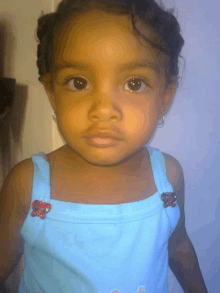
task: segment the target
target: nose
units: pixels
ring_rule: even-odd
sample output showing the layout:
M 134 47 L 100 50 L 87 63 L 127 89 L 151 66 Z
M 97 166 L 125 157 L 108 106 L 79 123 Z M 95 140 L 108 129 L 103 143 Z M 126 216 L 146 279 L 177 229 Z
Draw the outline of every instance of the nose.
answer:
M 101 121 L 105 122 L 112 121 L 117 122 L 121 120 L 121 110 L 118 104 L 117 102 L 116 104 L 116 99 L 109 95 L 101 94 L 103 95 L 99 95 L 98 99 L 95 100 L 93 104 L 89 114 L 89 118 L 94 121 Z

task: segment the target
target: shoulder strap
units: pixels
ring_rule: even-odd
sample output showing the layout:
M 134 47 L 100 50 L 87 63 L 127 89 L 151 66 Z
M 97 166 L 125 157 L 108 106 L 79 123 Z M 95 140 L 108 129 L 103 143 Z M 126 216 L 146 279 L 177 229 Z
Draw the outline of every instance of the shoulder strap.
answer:
M 50 175 L 49 164 L 46 159 L 46 155 L 42 152 L 38 154 L 31 156 L 34 164 L 34 173 L 32 193 L 32 198 L 29 212 L 20 232 L 25 240 L 29 245 L 33 246 L 36 240 L 44 225 L 45 221 L 41 219 L 38 216 L 34 217 L 31 216 L 32 209 L 32 205 L 33 201 L 37 200 L 46 202 L 50 203 Z
M 46 159 L 46 154 L 42 152 L 41 152 L 36 155 L 32 155 L 32 160 L 34 164 L 34 175 L 33 182 L 32 197 L 32 201 L 37 200 L 48 202 L 50 201 L 50 168 L 49 164 Z
M 165 159 L 163 155 L 159 150 L 159 149 L 152 148 L 150 152 L 149 150 L 150 155 L 154 178 L 157 189 L 158 190 L 160 195 L 165 192 L 173 192 L 173 188 L 169 181 L 167 177 L 166 170 L 166 166 Z M 175 228 L 179 219 L 180 215 L 180 211 L 178 206 L 177 203 L 175 207 L 168 207 L 164 209 L 169 220 L 170 226 L 170 235 L 171 235 Z
M 149 146 L 147 147 L 149 151 L 152 169 L 155 182 L 157 189 L 160 193 L 167 192 L 173 192 L 173 188 L 169 181 L 167 177 L 166 170 L 166 166 L 165 159 L 162 153 L 161 153 L 159 149 L 153 148 Z

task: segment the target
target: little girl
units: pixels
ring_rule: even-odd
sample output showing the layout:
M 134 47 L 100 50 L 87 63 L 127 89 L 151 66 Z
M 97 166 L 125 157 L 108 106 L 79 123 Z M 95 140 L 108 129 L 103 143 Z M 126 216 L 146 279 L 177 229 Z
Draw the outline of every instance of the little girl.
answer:
M 118 1 L 86 1 L 62 0 L 55 13 L 39 17 L 37 34 L 40 42 L 38 48 L 38 57 L 39 79 L 43 84 L 54 112 L 58 128 L 66 143 L 63 147 L 47 155 L 41 152 L 18 164 L 11 170 L 4 183 L 1 196 L 3 248 L 1 252 L 1 279 L 3 283 L 24 252 L 25 258 L 25 266 L 19 288 L 19 292 L 72 293 L 167 293 L 168 263 L 185 292 L 207 292 L 195 251 L 185 229 L 184 202 L 184 182 L 182 169 L 178 161 L 171 156 L 149 146 L 149 142 L 172 104 L 178 85 L 178 56 L 184 44 L 176 18 L 152 0 Z

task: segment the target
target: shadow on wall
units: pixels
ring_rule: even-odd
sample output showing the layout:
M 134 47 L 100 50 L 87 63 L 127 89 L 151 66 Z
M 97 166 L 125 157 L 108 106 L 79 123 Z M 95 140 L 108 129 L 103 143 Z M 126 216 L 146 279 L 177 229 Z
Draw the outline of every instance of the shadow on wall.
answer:
M 0 180 L 1 187 L 9 171 L 10 171 L 14 164 L 13 158 L 17 157 L 16 156 L 16 149 L 22 148 L 22 140 L 21 142 L 24 119 L 24 115 L 27 102 L 27 86 L 23 85 L 16 85 L 16 80 L 10 77 L 14 73 L 9 69 L 10 65 L 15 61 L 13 60 L 8 61 L 8 57 L 14 58 L 15 54 L 13 43 L 12 39 L 14 38 L 13 33 L 9 31 L 10 24 L 7 26 L 6 20 L 2 21 L 0 19 L 0 37 L 1 41 L 0 48 L 0 161 L 1 167 L 0 176 L 1 182 Z M 6 68 L 8 72 L 6 78 Z M 7 53 L 11 50 L 10 54 Z
M 2 178 L 1 187 L 8 173 L 14 165 L 12 158 L 14 158 L 16 154 L 18 149 L 22 149 L 22 133 L 24 122 L 24 115 L 26 107 L 27 95 L 27 86 L 19 85 L 15 85 L 14 100 L 12 104 L 4 117 L 3 121 L 0 127 L 0 156 L 2 173 L 1 176 Z M 3 98 L 0 94 L 0 100 Z M 0 90 L 1 93 L 3 92 Z
M 14 45 L 15 43 L 15 37 L 13 33 L 10 29 L 11 25 L 8 20 L 0 18 L 0 77 L 1 82 L 0 83 L 0 189 L 1 189 L 4 181 L 9 172 L 14 165 L 17 159 L 18 150 L 22 150 L 22 134 L 24 122 L 24 118 L 27 101 L 27 85 L 18 85 L 13 77 L 14 73 L 13 67 L 14 63 L 14 58 L 16 49 Z M 23 255 L 20 261 L 15 268 L 6 281 L 7 288 L 12 292 L 18 292 L 18 288 L 23 269 L 24 269 L 24 257 Z

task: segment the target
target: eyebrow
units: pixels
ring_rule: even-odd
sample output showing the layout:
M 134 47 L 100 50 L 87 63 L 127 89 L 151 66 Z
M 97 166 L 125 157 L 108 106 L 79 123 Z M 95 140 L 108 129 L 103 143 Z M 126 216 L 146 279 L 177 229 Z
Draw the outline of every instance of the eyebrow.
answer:
M 139 68 L 151 69 L 152 70 L 157 74 L 159 73 L 159 66 L 157 65 L 155 65 L 155 63 L 151 61 L 144 61 L 140 62 L 131 62 L 122 64 L 119 68 L 120 68 L 119 71 L 120 73 L 126 71 Z M 73 68 L 81 70 L 87 70 L 89 69 L 89 65 L 81 63 L 75 62 L 65 62 L 65 65 L 59 66 L 55 66 L 55 72 L 70 68 Z

